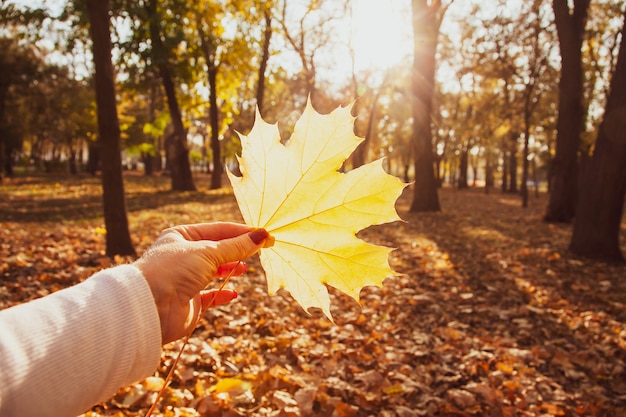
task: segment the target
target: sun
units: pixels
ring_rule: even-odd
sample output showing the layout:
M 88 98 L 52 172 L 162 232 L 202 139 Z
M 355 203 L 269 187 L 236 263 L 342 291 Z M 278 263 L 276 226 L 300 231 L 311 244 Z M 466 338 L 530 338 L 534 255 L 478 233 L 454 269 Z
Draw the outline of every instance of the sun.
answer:
M 386 69 L 411 59 L 413 45 L 411 12 L 410 3 L 405 0 L 354 0 L 352 8 L 352 29 L 351 40 L 355 55 L 355 70 L 359 71 L 375 69 Z
M 334 39 L 323 52 L 316 56 L 320 78 L 332 85 L 342 85 L 353 73 L 381 74 L 392 68 L 400 66 L 410 66 L 412 62 L 413 50 L 412 18 L 410 1 L 404 0 L 350 0 L 350 7 L 347 12 L 342 11 L 342 16 L 337 18 L 338 24 L 335 28 Z M 354 63 L 350 53 L 354 52 Z

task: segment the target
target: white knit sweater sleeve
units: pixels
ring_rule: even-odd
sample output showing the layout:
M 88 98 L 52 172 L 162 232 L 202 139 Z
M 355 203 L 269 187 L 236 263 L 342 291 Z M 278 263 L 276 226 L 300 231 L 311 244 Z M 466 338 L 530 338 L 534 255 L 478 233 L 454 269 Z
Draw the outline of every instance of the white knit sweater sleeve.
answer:
M 123 265 L 99 272 L 80 284 L 33 301 L 0 311 L 0 417 L 63 416 L 73 417 L 85 411 L 93 405 L 110 398 L 119 388 L 151 375 L 159 364 L 161 349 L 161 335 L 159 318 L 152 294 L 140 271 L 132 265 Z

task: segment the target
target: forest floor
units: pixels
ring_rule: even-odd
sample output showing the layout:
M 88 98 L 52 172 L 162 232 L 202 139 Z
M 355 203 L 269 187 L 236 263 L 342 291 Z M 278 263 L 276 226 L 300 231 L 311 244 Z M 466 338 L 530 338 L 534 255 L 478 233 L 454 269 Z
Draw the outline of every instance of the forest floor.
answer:
M 249 261 L 249 273 L 228 283 L 241 294 L 234 303 L 209 311 L 191 339 L 155 415 L 176 416 L 494 416 L 626 416 L 626 266 L 601 264 L 573 257 L 566 252 L 572 227 L 541 222 L 547 196 L 531 196 L 529 208 L 521 208 L 519 196 L 473 189 L 461 191 L 445 188 L 440 191 L 441 213 L 408 213 L 410 191 L 397 202 L 402 221 L 365 230 L 359 235 L 368 241 L 398 248 L 390 259 L 393 268 L 404 275 L 385 280 L 383 288 L 367 287 L 361 293 L 361 306 L 343 294 L 331 290 L 334 325 L 320 314 L 307 315 L 286 292 L 268 297 L 263 273 L 256 257 Z M 0 185 L 0 309 L 79 283 L 98 269 L 129 259 L 104 257 L 104 234 L 98 178 L 44 177 L 31 176 L 14 179 Z M 230 188 L 208 191 L 208 177 L 195 178 L 199 192 L 168 192 L 168 178 L 126 175 L 126 186 L 130 228 L 138 253 L 143 253 L 163 228 L 177 224 L 217 220 L 242 221 Z M 112 400 L 95 407 L 84 416 L 143 416 L 152 403 L 167 371 L 181 345 L 177 342 L 165 346 L 160 367 L 153 377 L 121 389 Z M 623 222 L 621 241 L 625 251 L 626 226 Z

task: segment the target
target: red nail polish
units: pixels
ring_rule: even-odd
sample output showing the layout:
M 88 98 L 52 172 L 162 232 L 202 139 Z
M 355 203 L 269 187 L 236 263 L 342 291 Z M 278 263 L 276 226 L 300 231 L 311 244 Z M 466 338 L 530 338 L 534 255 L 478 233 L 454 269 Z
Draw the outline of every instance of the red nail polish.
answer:
M 269 233 L 264 229 L 257 229 L 247 234 L 253 242 L 258 245 L 268 238 L 269 237 Z
M 237 299 L 238 297 L 238 292 L 234 290 L 232 290 L 232 300 Z

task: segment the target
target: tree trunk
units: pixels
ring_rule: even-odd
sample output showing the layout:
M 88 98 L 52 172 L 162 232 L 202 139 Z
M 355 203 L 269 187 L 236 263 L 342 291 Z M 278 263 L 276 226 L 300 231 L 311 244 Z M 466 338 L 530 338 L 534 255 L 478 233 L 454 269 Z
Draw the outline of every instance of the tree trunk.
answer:
M 367 126 L 363 141 L 359 144 L 353 153 L 352 158 L 352 167 L 355 169 L 363 165 L 367 162 L 367 156 L 370 143 L 374 134 L 374 126 L 377 102 L 384 84 L 382 84 L 373 99 L 369 110 Z
M 513 193 L 517 193 L 518 191 L 517 168 L 518 170 L 517 139 L 517 134 L 512 132 L 511 137 L 512 145 L 511 150 L 509 154 L 509 162 L 508 166 L 509 170 L 509 178 L 510 180 L 509 185 L 508 192 Z
M 532 109 L 531 110 L 532 92 L 532 88 L 527 85 L 526 88 L 524 110 L 524 140 L 522 156 L 522 178 L 521 185 L 522 207 L 528 207 L 528 199 L 529 163 L 528 156 L 529 158 L 529 143 Z
M 5 173 L 5 160 L 6 146 L 5 141 L 3 135 L 0 134 L 0 182 L 3 178 Z
M 269 48 L 273 32 L 272 27 L 272 15 L 271 10 L 268 6 L 264 11 L 265 28 L 264 35 L 262 56 L 259 71 L 259 79 L 257 89 L 256 102 L 259 113 L 263 114 L 263 103 L 265 87 L 265 74 L 270 54 Z
M 501 192 L 503 193 L 507 192 L 509 185 L 509 176 L 508 178 L 509 173 L 508 162 L 509 162 L 508 151 L 504 147 L 502 154 L 502 175 Z M 502 146 L 506 146 L 505 142 Z
M 357 146 L 351 155 L 351 161 L 352 169 L 355 169 L 365 164 L 366 160 L 366 156 L 368 145 L 368 134 L 367 131 L 363 139 Z M 357 118 L 356 110 L 359 103 L 355 101 L 353 108 L 353 115 Z M 368 126 L 371 122 L 371 118 L 368 124 Z M 370 112 L 370 118 L 372 115 Z
M 438 155 L 435 158 L 435 180 L 438 188 L 442 188 L 442 178 L 444 178 L 442 172 L 442 156 Z
M 473 161 L 475 162 L 471 165 L 472 167 L 473 178 L 472 181 L 472 186 L 475 187 L 477 186 L 478 178 L 478 174 L 479 168 L 477 164 L 477 161 Z
M 469 158 L 469 150 L 466 144 L 461 151 L 460 157 L 459 168 L 459 179 L 457 185 L 458 189 L 468 189 L 468 180 Z
M 529 151 L 529 129 L 527 124 L 524 135 L 524 144 L 522 158 L 522 178 L 521 185 L 522 207 L 528 207 L 528 188 L 527 184 L 529 180 L 529 163 L 528 159 Z
M 144 165 L 144 176 L 153 176 L 157 162 L 157 158 L 160 159 L 160 155 L 159 138 L 155 137 L 151 134 L 150 137 L 150 145 L 153 147 L 152 152 L 141 152 L 141 158 Z M 155 122 L 156 116 L 156 104 L 157 86 L 156 82 L 151 82 L 150 85 L 149 114 L 149 120 L 151 124 Z
M 532 179 L 535 189 L 535 197 L 538 199 L 540 195 L 539 190 L 539 180 L 537 174 L 537 164 L 536 157 L 534 157 L 533 156 L 531 168 L 532 166 Z
M 413 31 L 414 49 L 412 76 L 412 91 L 413 95 L 412 108 L 414 125 L 412 141 L 415 177 L 413 202 L 410 207 L 410 212 L 435 211 L 440 211 L 437 187 L 434 171 L 434 155 L 432 143 L 431 117 L 434 86 L 435 63 L 439 29 L 442 17 L 439 13 L 441 8 L 441 1 L 435 1 L 430 4 L 425 0 L 412 0 Z
M 154 172 L 154 156 L 152 155 L 148 152 L 141 152 L 141 159 L 144 165 L 144 175 L 147 176 L 152 176 Z
M 5 169 L 5 164 L 7 156 L 7 139 L 4 134 L 0 133 L 0 180 L 2 180 Z M 0 123 L 4 123 L 4 117 L 6 105 L 6 98 L 8 93 L 9 83 L 3 80 L 0 83 Z
M 359 85 L 355 66 L 356 62 L 352 36 L 349 40 L 349 50 L 351 61 L 351 84 L 353 100 L 354 100 L 351 110 L 352 117 L 355 117 L 355 122 L 357 121 L 360 113 L 360 109 L 362 105 L 360 98 Z M 360 142 L 351 154 L 350 159 L 352 169 L 355 169 L 365 164 L 367 149 L 368 136 L 366 132 L 363 141 Z M 353 7 L 348 7 L 350 15 L 350 25 L 352 26 L 354 22 L 353 11 Z M 355 133 L 358 137 L 360 135 L 359 126 L 355 123 Z M 375 104 L 373 104 L 370 113 L 371 117 L 373 114 L 373 108 Z M 372 124 L 370 117 L 368 125 Z
M 495 182 L 494 177 L 493 166 L 491 162 L 491 160 L 488 155 L 486 159 L 485 172 L 485 193 L 488 194 L 491 188 L 494 186 Z
M 569 223 L 574 218 L 576 205 L 578 176 L 577 157 L 580 144 L 580 137 L 584 127 L 582 49 L 583 36 L 590 0 L 573 1 L 574 9 L 572 14 L 567 0 L 553 0 L 553 7 L 558 35 L 561 57 L 561 74 L 559 82 L 559 97 L 557 127 L 556 152 L 550 168 L 550 198 L 543 221 Z
M 4 170 L 8 178 L 12 178 L 14 175 L 13 163 L 14 159 L 14 145 L 10 144 L 6 144 L 5 147 L 5 151 Z
M 79 174 L 78 173 L 77 158 L 77 153 L 76 149 L 74 149 L 70 148 L 70 153 L 68 161 L 70 174 L 75 175 Z
M 217 76 L 219 69 L 219 65 L 216 54 L 217 47 L 216 40 L 211 33 L 206 33 L 202 28 L 201 15 L 196 16 L 201 46 L 207 66 L 207 73 L 209 85 L 209 117 L 211 129 L 211 135 L 210 142 L 212 153 L 213 171 L 211 177 L 210 189 L 219 189 L 222 185 L 222 178 L 224 170 L 222 163 L 221 148 L 221 144 L 219 140 L 219 122 L 217 100 Z M 257 100 L 262 99 L 262 92 L 258 91 Z M 259 83 L 264 82 L 260 78 Z M 267 39 L 268 45 L 269 48 L 269 39 Z
M 93 48 L 93 55 L 95 71 L 95 86 L 97 109 L 97 116 L 101 157 L 107 162 L 102 167 L 103 203 L 106 232 L 106 252 L 107 256 L 122 255 L 136 255 L 130 236 L 127 217 L 122 172 L 120 131 L 117 113 L 114 74 L 111 58 L 111 45 L 108 13 L 109 9 L 109 0 L 88 0 L 87 4 Z
M 208 74 L 209 82 L 210 105 L 209 114 L 211 129 L 211 141 L 210 139 L 213 159 L 213 169 L 210 188 L 213 189 L 217 189 L 221 188 L 222 184 L 223 169 L 221 151 L 221 144 L 219 138 L 219 124 L 217 102 L 217 88 L 216 81 L 218 69 L 216 65 L 209 64 Z
M 622 41 L 620 46 L 616 68 L 611 81 L 610 93 L 607 99 L 604 118 L 600 126 L 593 155 L 583 173 L 581 183 L 580 198 L 578 202 L 572 237 L 569 248 L 573 253 L 591 258 L 614 262 L 623 262 L 624 258 L 619 245 L 619 235 L 626 191 L 626 93 L 626 37 L 626 23 L 622 30 Z
M 87 162 L 86 171 L 93 176 L 95 176 L 100 168 L 100 142 L 89 142 L 88 147 L 88 157 Z
M 195 191 L 189 160 L 189 152 L 187 144 L 187 133 L 183 123 L 172 75 L 169 68 L 166 50 L 161 39 L 159 16 L 157 12 L 156 0 L 145 2 L 145 9 L 148 15 L 150 35 L 152 46 L 152 56 L 155 64 L 158 69 L 166 95 L 173 132 L 166 137 L 165 142 L 167 164 L 171 174 L 172 189 L 179 191 Z
M 375 128 L 377 104 L 383 91 L 386 87 L 390 73 L 387 70 L 381 83 L 372 99 L 368 115 L 366 130 L 364 134 L 364 140 L 357 146 L 352 155 L 352 168 L 355 169 L 365 164 L 367 160 L 368 151 L 374 134 Z M 356 74 L 353 69 L 352 78 L 355 101 L 352 114 L 356 117 L 358 116 L 358 112 L 356 110 L 359 105 L 358 84 L 356 78 Z

